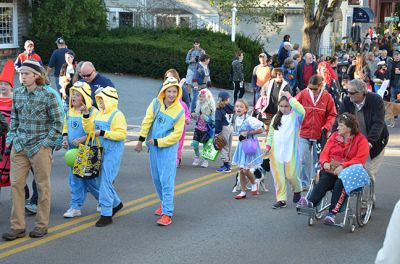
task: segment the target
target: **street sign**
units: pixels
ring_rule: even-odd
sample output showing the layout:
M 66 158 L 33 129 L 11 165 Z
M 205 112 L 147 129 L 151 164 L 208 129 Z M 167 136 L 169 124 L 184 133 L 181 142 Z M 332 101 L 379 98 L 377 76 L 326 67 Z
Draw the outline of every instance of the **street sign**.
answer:
M 399 17 L 395 16 L 393 17 L 386 17 L 384 18 L 384 22 L 399 22 L 400 21 Z

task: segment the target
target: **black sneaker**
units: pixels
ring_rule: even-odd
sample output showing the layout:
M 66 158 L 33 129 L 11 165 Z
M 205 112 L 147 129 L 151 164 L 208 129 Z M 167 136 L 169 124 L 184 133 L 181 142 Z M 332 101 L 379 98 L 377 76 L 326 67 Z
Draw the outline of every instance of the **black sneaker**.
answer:
M 301 197 L 301 192 L 294 192 L 293 199 L 293 203 L 298 203 Z
M 25 237 L 26 233 L 25 234 L 25 229 L 19 230 L 13 230 L 12 228 L 9 232 L 5 233 L 3 233 L 2 238 L 7 241 L 11 241 L 16 239 Z
M 286 208 L 285 207 L 287 206 L 285 201 L 278 201 L 278 202 L 273 205 L 272 204 L 272 209 Z
M 121 202 L 120 204 L 113 208 L 112 212 L 112 216 L 114 216 L 117 212 L 123 208 L 123 203 Z
M 46 228 L 41 228 L 35 227 L 29 234 L 30 237 L 33 238 L 40 238 L 44 236 L 48 233 L 48 229 Z
M 101 216 L 97 222 L 96 222 L 95 226 L 98 227 L 104 227 L 108 225 L 112 224 L 113 220 L 112 222 L 112 216 L 102 216 L 101 214 Z

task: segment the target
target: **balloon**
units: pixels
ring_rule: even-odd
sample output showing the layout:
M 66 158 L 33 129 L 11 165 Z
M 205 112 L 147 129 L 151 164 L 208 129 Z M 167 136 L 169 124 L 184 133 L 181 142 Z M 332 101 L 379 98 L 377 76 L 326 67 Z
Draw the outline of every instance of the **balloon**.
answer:
M 66 162 L 67 166 L 72 167 L 74 166 L 74 162 L 75 162 L 77 156 L 78 150 L 77 148 L 74 148 L 69 150 L 65 153 L 64 158 Z

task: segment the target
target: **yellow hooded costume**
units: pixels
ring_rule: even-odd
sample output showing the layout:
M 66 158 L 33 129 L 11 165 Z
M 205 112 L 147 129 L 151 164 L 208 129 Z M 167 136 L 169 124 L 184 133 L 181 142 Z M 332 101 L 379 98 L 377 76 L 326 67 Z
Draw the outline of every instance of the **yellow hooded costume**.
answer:
M 139 140 L 143 142 L 146 137 L 154 140 L 154 145 L 149 144 L 150 156 L 151 174 L 156 190 L 161 201 L 162 213 L 164 215 L 172 216 L 174 208 L 173 203 L 175 177 L 176 175 L 176 162 L 178 147 L 178 142 L 182 135 L 185 122 L 184 110 L 180 102 L 182 94 L 182 89 L 175 78 L 169 78 L 164 84 L 157 98 L 154 99 L 147 109 L 145 118 L 142 123 Z M 164 101 L 168 89 L 176 87 L 178 93 L 172 104 L 166 108 Z

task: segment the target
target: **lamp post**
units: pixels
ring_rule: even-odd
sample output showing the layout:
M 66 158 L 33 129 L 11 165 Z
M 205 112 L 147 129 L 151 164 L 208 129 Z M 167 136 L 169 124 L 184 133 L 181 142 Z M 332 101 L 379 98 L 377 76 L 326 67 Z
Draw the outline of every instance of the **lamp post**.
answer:
M 231 8 L 232 14 L 232 23 L 231 40 L 233 42 L 235 42 L 236 26 L 236 14 L 237 10 L 236 6 L 236 2 L 234 2 L 233 5 L 232 10 Z

